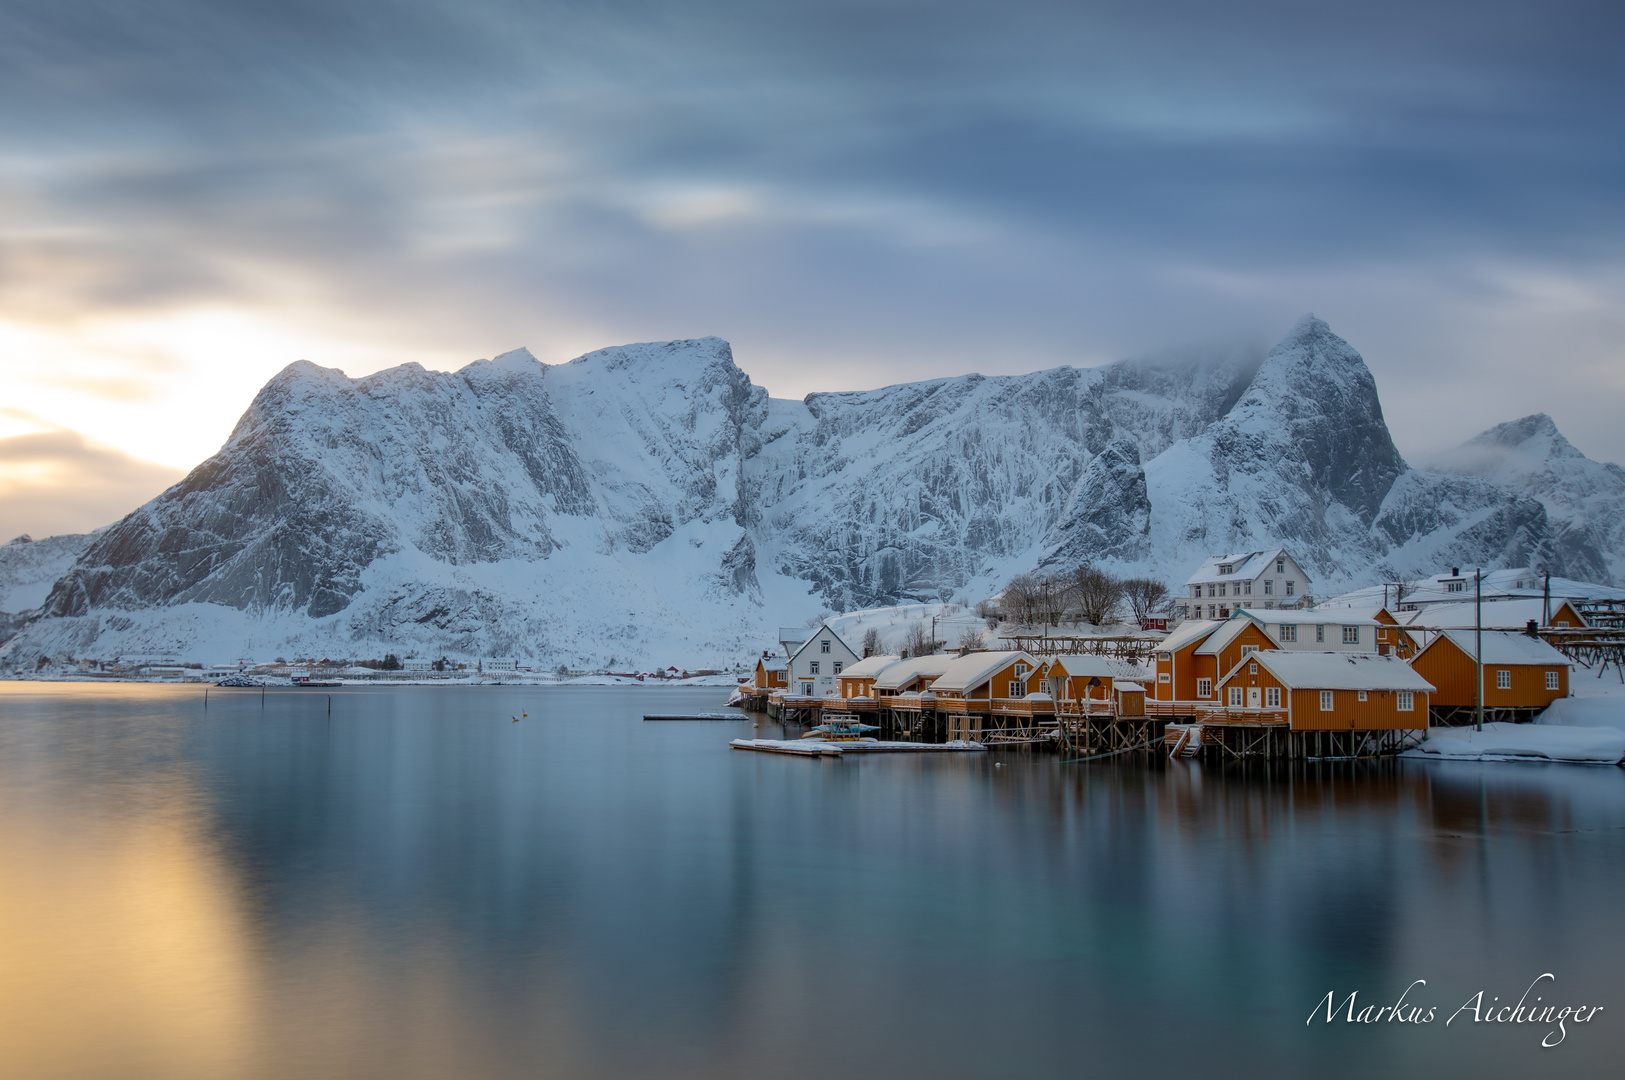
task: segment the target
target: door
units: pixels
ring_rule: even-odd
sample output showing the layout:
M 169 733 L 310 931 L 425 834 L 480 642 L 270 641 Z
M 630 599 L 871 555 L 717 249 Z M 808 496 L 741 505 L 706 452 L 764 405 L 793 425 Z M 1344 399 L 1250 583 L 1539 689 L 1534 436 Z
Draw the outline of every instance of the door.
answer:
M 1259 687 L 1249 687 L 1247 693 L 1247 707 L 1251 709 L 1256 709 L 1260 708 L 1261 698 L 1261 691 Z

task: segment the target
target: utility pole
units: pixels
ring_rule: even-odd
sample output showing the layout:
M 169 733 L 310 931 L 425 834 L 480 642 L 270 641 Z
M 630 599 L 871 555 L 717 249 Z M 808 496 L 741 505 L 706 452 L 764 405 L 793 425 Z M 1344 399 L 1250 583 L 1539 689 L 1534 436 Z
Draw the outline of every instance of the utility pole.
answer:
M 1475 639 L 1476 667 L 1476 694 L 1475 731 L 1481 732 L 1483 725 L 1484 699 L 1484 672 L 1482 652 L 1482 592 L 1481 587 L 1482 573 L 1481 569 L 1475 569 Z

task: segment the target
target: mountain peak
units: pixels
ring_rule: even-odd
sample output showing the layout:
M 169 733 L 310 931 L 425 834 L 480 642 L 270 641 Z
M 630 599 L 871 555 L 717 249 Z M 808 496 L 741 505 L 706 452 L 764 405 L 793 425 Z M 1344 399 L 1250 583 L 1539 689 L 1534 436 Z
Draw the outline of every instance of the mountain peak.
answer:
M 1516 447 L 1538 437 L 1561 440 L 1563 446 L 1569 447 L 1567 440 L 1562 437 L 1554 421 L 1546 413 L 1537 413 L 1522 418 L 1497 425 L 1485 431 L 1468 441 L 1467 445 L 1482 445 Z

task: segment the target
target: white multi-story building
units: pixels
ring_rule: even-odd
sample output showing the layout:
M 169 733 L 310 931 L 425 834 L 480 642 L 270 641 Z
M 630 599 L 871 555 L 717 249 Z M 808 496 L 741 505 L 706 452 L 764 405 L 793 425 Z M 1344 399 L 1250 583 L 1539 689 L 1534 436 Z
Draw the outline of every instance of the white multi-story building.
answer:
M 1185 583 L 1184 594 L 1173 599 L 1174 608 L 1181 619 L 1222 619 L 1241 609 L 1257 610 L 1292 609 L 1308 606 L 1310 602 L 1310 579 L 1289 553 L 1278 549 L 1230 554 L 1208 558 Z

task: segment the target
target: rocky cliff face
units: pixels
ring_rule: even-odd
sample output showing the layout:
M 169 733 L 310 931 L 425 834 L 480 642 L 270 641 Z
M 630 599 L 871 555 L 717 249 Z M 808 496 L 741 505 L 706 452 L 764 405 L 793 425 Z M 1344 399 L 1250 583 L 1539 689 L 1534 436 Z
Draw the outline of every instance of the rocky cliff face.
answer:
M 300 362 L 263 388 L 222 450 L 158 499 L 90 538 L 6 648 L 8 655 L 257 655 L 506 654 L 572 664 L 664 658 L 692 664 L 729 662 L 807 611 L 946 597 L 980 600 L 1020 570 L 1090 561 L 1179 581 L 1208 553 L 1286 544 L 1324 592 L 1398 575 L 1419 576 L 1446 564 L 1542 564 L 1562 575 L 1613 581 L 1625 568 L 1625 471 L 1586 460 L 1541 416 L 1492 429 L 1434 472 L 1409 469 L 1389 438 L 1375 384 L 1359 353 L 1310 316 L 1265 358 L 1236 353 L 1134 360 L 1090 370 L 1063 368 L 1018 377 L 966 377 L 774 402 L 735 365 L 727 343 L 715 338 L 603 349 L 565 365 L 545 366 L 521 350 L 444 374 L 409 365 L 357 380 Z

